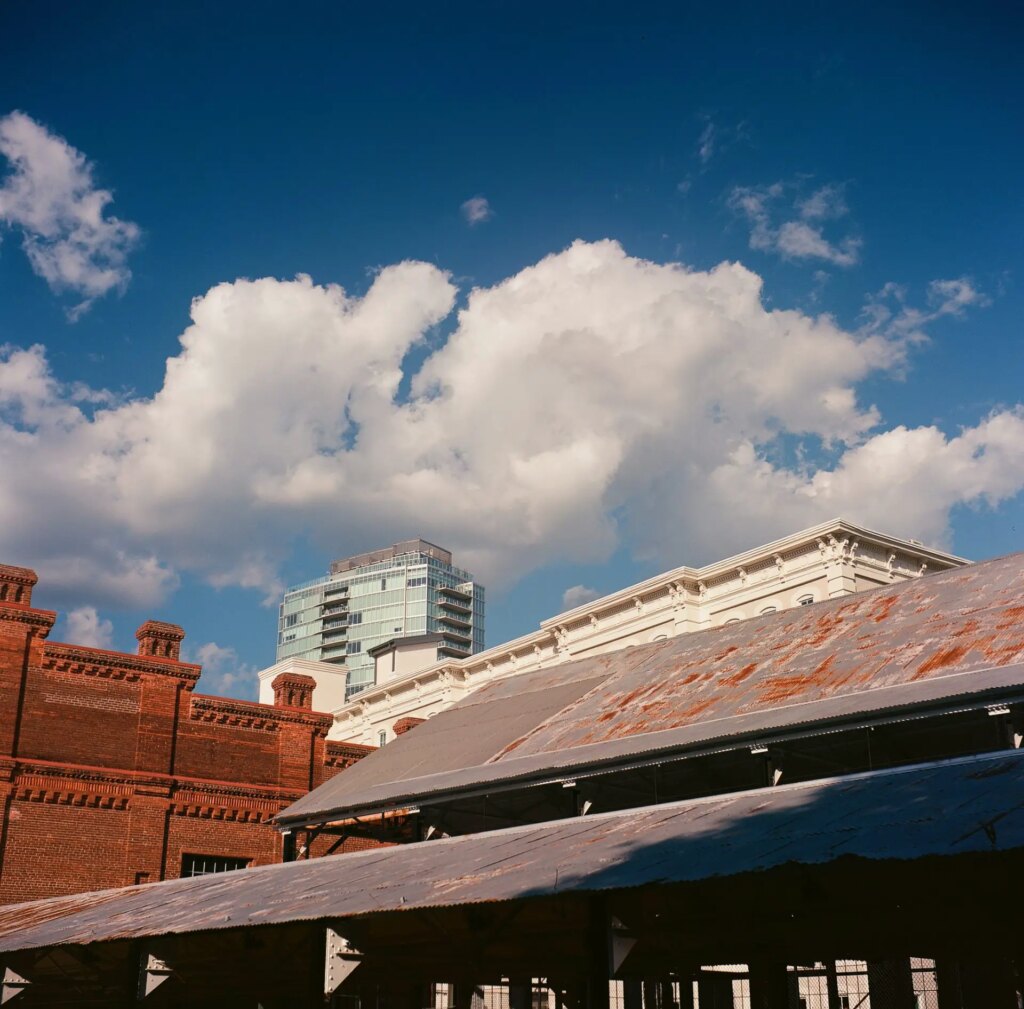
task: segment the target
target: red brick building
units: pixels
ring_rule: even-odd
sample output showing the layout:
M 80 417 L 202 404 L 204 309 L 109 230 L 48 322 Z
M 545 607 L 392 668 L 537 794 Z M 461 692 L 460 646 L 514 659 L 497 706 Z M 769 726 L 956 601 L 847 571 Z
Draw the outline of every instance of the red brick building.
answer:
M 57 614 L 30 605 L 36 574 L 28 569 L 0 565 L 0 904 L 65 893 L 151 881 L 214 870 L 276 862 L 282 859 L 282 837 L 268 822 L 275 813 L 373 748 L 326 741 L 331 716 L 311 710 L 313 679 L 295 674 L 278 676 L 273 706 L 193 693 L 202 668 L 180 660 L 181 627 L 149 620 L 138 629 L 138 655 L 48 641 Z

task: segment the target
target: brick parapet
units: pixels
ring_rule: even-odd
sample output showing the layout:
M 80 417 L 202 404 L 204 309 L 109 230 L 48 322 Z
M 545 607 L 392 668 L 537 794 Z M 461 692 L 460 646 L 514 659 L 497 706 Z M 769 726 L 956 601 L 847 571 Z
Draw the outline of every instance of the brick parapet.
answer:
M 254 702 L 224 698 L 215 696 L 194 694 L 189 714 L 192 719 L 217 722 L 221 724 L 276 731 L 285 725 L 298 725 L 326 735 L 333 722 L 331 714 L 300 708 L 286 708 Z
M 354 762 L 373 748 L 326 742 L 332 716 L 300 706 L 275 706 L 193 693 L 202 667 L 181 661 L 172 653 L 184 634 L 177 626 L 148 621 L 139 631 L 140 641 L 153 641 L 153 650 L 171 654 L 135 655 L 45 640 L 58 615 L 31 607 L 24 591 L 21 601 L 0 601 L 0 903 L 178 876 L 185 855 L 242 858 L 257 866 L 281 860 L 281 838 L 271 822 L 275 815 L 321 781 Z
M 168 658 L 139 656 L 91 647 L 54 642 L 45 642 L 41 668 L 82 675 L 111 679 L 141 680 L 145 676 L 179 680 L 190 690 L 199 679 L 202 669 L 200 665 L 182 662 Z
M 0 605 L 0 622 L 11 624 L 21 624 L 26 626 L 36 633 L 40 638 L 44 638 L 48 635 L 56 620 L 57 612 L 34 608 L 29 605 L 3 602 Z

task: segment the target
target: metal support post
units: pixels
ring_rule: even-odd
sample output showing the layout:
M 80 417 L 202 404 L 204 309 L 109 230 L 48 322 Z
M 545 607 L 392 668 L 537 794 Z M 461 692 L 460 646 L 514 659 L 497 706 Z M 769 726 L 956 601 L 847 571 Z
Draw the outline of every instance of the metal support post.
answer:
M 520 979 L 510 979 L 508 989 L 509 1009 L 532 1009 L 532 981 L 528 979 L 524 981 Z
M 1018 1009 L 1016 976 L 1010 961 L 1001 957 L 967 958 L 959 961 L 959 974 L 962 1009 Z
M 698 995 L 699 1009 L 733 1009 L 733 999 L 732 978 L 727 974 L 719 972 L 702 970 L 698 976 Z
M 835 961 L 827 961 L 825 965 L 826 971 L 827 999 L 829 1009 L 842 1009 L 839 995 L 837 974 Z
M 663 981 L 659 983 L 659 1002 L 661 1009 L 677 1009 L 675 1001 L 673 986 L 671 981 Z
M 749 980 L 751 1009 L 790 1009 L 790 983 L 786 963 L 760 961 L 749 963 Z
M 909 958 L 880 961 L 868 961 L 868 975 L 869 997 L 872 1009 L 915 1009 L 916 1003 Z

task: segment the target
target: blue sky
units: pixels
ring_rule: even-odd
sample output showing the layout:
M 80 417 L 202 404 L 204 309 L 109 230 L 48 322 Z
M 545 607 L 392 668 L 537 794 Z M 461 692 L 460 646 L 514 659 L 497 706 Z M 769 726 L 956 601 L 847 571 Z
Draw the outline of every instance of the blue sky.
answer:
M 281 585 L 319 575 L 331 557 L 420 534 L 452 546 L 490 585 L 489 643 L 523 633 L 559 609 L 570 587 L 603 592 L 680 563 L 702 563 L 836 514 L 982 558 L 1024 547 L 1021 291 L 1021 19 L 1004 4 L 741 5 L 393 5 L 384 14 L 325 4 L 77 5 L 38 3 L 0 9 L 0 553 L 41 570 L 40 602 L 75 614 L 57 633 L 124 648 L 148 615 L 183 623 L 193 654 L 209 661 L 206 688 L 251 695 L 250 669 L 273 661 L 274 610 L 265 605 Z

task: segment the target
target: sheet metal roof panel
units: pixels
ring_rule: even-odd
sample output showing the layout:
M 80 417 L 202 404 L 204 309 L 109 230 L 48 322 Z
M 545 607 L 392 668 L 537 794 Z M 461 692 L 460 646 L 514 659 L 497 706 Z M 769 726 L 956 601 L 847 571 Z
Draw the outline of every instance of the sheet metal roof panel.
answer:
M 554 683 L 544 689 L 527 690 L 510 705 L 506 697 L 495 697 L 485 688 L 472 694 L 472 704 L 458 704 L 433 717 L 363 758 L 344 771 L 347 792 L 356 793 L 375 786 L 381 779 L 380 767 L 386 768 L 384 780 L 409 780 L 427 771 L 433 773 L 452 771 L 486 762 L 496 749 L 516 739 L 599 683 L 600 677 L 573 677 L 566 682 Z M 312 796 L 326 794 L 318 789 L 293 804 L 290 811 L 316 810 L 320 798 L 306 802 Z
M 1024 661 L 1024 555 L 1017 555 L 811 606 L 797 608 L 703 632 L 686 634 L 643 648 L 645 662 L 626 668 L 497 755 L 549 752 L 681 726 L 702 719 L 736 715 L 772 708 L 795 701 L 809 701 L 948 674 Z
M 367 796 L 411 796 L 410 778 L 482 764 L 507 764 L 509 775 L 515 772 L 511 759 L 544 754 L 566 767 L 564 755 L 595 744 L 627 741 L 620 753 L 650 750 L 650 735 L 707 722 L 789 708 L 793 704 L 856 696 L 883 687 L 910 684 L 956 673 L 1024 663 L 1024 554 L 1017 554 L 857 594 L 580 660 L 496 681 L 402 737 L 403 748 L 390 746 L 330 780 L 283 812 L 282 819 L 365 806 Z M 547 682 L 554 685 L 594 678 L 600 681 L 556 711 L 538 710 L 532 726 L 522 698 Z M 467 724 L 467 707 L 493 701 L 493 725 L 517 730 L 477 733 L 459 743 L 454 726 Z M 450 755 L 427 738 L 431 725 L 456 751 Z M 480 769 L 479 780 L 495 780 L 502 775 Z
M 1005 667 L 956 674 L 806 702 L 695 723 L 684 727 L 581 746 L 557 752 L 508 757 L 496 762 L 372 786 L 347 797 L 346 808 L 355 814 L 373 812 L 415 803 L 427 803 L 446 795 L 535 781 L 553 781 L 565 776 L 584 776 L 627 761 L 678 758 L 690 752 L 771 740 L 791 732 L 824 731 L 853 719 L 911 716 L 914 712 L 941 705 L 984 704 L 1010 700 L 1024 701 L 1024 663 Z M 285 826 L 294 812 L 298 823 L 335 815 L 331 806 L 316 807 L 325 797 L 318 789 L 278 815 L 278 820 Z
M 939 855 L 1024 849 L 1024 754 L 1019 751 L 677 803 L 468 836 L 62 898 L 0 908 L 0 951 L 147 937 L 264 924 L 274 924 L 539 896 L 567 890 L 589 891 L 701 880 L 769 869 L 791 863 L 822 864 L 844 855 L 880 860 L 904 860 Z

